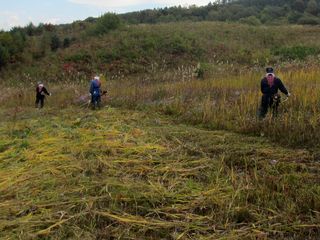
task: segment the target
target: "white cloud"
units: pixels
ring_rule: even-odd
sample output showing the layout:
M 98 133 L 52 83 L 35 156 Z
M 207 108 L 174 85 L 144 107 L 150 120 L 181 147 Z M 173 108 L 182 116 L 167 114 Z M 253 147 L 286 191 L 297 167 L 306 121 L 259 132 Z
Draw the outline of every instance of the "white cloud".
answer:
M 45 23 L 58 24 L 62 22 L 61 18 L 57 18 L 53 17 L 49 18 L 45 16 L 34 16 L 32 17 L 20 12 L 0 11 L 0 30 L 4 30 L 7 31 L 14 27 L 19 26 L 23 27 L 24 26 L 25 26 L 31 22 L 36 25 L 40 23 Z
M 10 30 L 12 27 L 17 26 L 21 26 L 23 25 L 23 21 L 22 20 L 17 13 L 12 12 L 8 11 L 0 11 L 0 31 L 1 29 L 6 30 Z
M 61 23 L 61 19 L 59 18 L 50 18 L 52 19 L 44 20 L 43 23 L 45 23 L 57 24 Z
M 148 5 L 173 6 L 181 5 L 184 6 L 188 5 L 192 5 L 194 4 L 199 6 L 208 4 L 211 0 L 181 0 L 183 1 L 175 0 L 155 0 L 151 1 L 143 0 L 127 0 L 123 1 L 105 0 L 69 0 L 69 2 L 70 2 L 78 4 L 93 5 L 91 6 L 106 7 L 112 9 L 123 9 L 132 7 L 137 6 Z

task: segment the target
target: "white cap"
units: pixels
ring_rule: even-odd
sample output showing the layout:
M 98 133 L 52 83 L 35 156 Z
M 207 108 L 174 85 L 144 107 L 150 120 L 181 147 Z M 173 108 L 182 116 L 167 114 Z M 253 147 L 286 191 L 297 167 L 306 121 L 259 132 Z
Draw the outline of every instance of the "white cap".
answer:
M 99 76 L 95 76 L 94 79 L 95 80 L 100 80 Z
M 275 74 L 273 73 L 267 73 L 266 76 L 267 78 L 269 75 L 273 75 L 271 76 L 275 77 Z

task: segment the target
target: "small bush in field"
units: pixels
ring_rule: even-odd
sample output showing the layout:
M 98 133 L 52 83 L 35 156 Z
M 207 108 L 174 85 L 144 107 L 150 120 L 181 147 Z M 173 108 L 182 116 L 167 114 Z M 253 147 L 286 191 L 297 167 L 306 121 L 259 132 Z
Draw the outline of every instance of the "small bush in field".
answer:
M 65 61 L 70 62 L 80 63 L 83 62 L 87 63 L 91 61 L 92 57 L 90 54 L 85 51 L 82 51 L 80 52 L 70 56 L 67 56 L 65 59 Z
M 255 26 L 260 25 L 261 25 L 261 22 L 257 17 L 253 16 L 249 16 L 251 17 L 242 18 L 238 21 L 241 23 L 242 23 Z
M 180 35 L 175 35 L 170 43 L 170 45 L 169 46 L 172 52 L 173 53 L 180 54 L 185 53 L 190 51 L 191 47 L 187 39 L 184 38 Z
M 102 35 L 114 30 L 118 29 L 121 25 L 121 20 L 118 15 L 117 15 L 113 13 L 106 13 L 106 14 L 100 17 L 97 21 L 95 25 L 93 25 L 93 27 L 89 32 L 90 35 Z
M 0 46 L 0 69 L 6 65 L 8 61 L 10 56 L 9 53 L 8 49 L 1 45 Z
M 112 49 L 104 49 L 97 52 L 97 56 L 98 60 L 102 63 L 111 63 L 115 60 L 117 60 L 121 58 L 119 51 Z
M 71 39 L 69 38 L 65 38 L 63 41 L 63 48 L 68 48 L 69 47 L 71 43 Z
M 282 59 L 287 60 L 302 60 L 306 58 L 307 56 L 314 55 L 318 54 L 320 51 L 320 49 L 313 47 L 299 46 L 295 46 L 293 47 L 284 47 L 273 49 L 273 53 L 278 56 L 281 56 Z
M 61 43 L 60 38 L 56 35 L 55 35 L 51 37 L 51 41 L 50 46 L 52 51 L 56 51 L 61 45 Z
M 304 15 L 298 20 L 298 24 L 305 25 L 316 25 L 320 24 L 319 18 L 316 17 L 312 15 Z

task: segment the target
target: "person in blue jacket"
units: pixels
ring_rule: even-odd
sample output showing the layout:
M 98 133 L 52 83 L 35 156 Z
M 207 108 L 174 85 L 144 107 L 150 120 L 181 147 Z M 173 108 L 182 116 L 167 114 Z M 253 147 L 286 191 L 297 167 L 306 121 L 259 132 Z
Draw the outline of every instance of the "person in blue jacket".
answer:
M 273 68 L 270 67 L 266 69 L 266 75 L 261 81 L 261 91 L 263 95 L 262 96 L 260 109 L 259 114 L 259 116 L 262 120 L 267 115 L 268 109 L 273 107 L 275 111 L 274 113 L 277 114 L 277 110 L 280 100 L 280 96 L 278 93 L 279 90 L 283 93 L 289 97 L 291 95 L 290 94 L 280 79 L 275 76 Z
M 92 81 L 91 79 L 90 90 L 91 98 L 91 102 L 93 109 L 100 108 L 101 98 L 101 82 L 99 77 L 97 76 L 96 75 Z

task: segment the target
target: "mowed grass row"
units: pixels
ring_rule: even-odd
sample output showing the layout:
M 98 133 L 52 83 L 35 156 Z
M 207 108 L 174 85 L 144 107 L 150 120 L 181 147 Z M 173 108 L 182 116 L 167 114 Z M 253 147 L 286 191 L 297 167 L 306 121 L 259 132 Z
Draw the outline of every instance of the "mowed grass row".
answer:
M 319 234 L 320 211 L 319 164 L 312 153 L 302 149 L 292 150 L 280 147 L 262 138 L 245 136 L 223 131 L 210 131 L 176 123 L 174 119 L 155 113 L 107 108 L 95 112 L 79 111 L 79 107 L 69 107 L 62 110 L 50 107 L 40 111 L 30 108 L 18 109 L 15 113 L 9 108 L 1 109 L 0 174 L 0 239 L 106 239 L 110 238 L 131 239 L 290 239 L 315 239 Z

